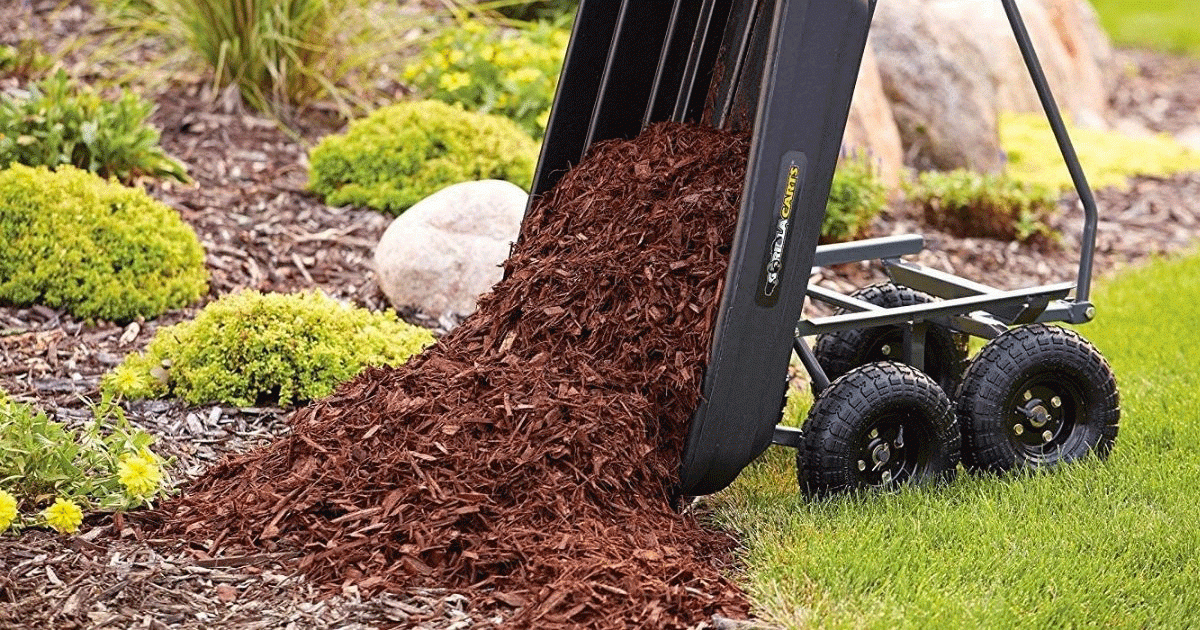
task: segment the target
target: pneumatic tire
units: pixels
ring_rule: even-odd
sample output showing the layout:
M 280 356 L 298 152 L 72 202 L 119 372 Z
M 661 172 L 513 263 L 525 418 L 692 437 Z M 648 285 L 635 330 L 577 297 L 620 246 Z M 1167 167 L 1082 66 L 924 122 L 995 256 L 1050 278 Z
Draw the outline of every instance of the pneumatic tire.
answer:
M 1120 408 L 1116 380 L 1109 365 L 1096 348 L 1076 332 L 1061 327 L 1036 324 L 1014 328 L 986 344 L 967 370 L 960 392 L 957 413 L 963 432 L 964 464 L 970 469 L 1000 473 L 1013 469 L 1050 467 L 1094 453 L 1105 458 L 1113 447 L 1118 431 Z
M 814 347 L 814 356 L 831 381 L 859 366 L 878 361 L 899 361 L 903 352 L 904 327 L 892 324 L 867 328 L 846 330 L 819 335 Z M 929 324 L 926 333 L 925 343 L 924 370 L 950 397 L 955 395 L 967 363 L 967 336 L 936 324 Z M 850 296 L 887 309 L 931 302 L 932 298 L 923 293 L 891 283 L 881 283 L 861 288 Z M 846 312 L 839 308 L 838 314 Z
M 885 488 L 901 484 L 952 480 L 959 462 L 961 434 L 948 397 L 931 378 L 907 365 L 891 362 L 880 362 L 857 367 L 833 382 L 814 402 L 802 430 L 802 443 L 797 454 L 797 473 L 801 493 L 814 497 L 871 488 Z

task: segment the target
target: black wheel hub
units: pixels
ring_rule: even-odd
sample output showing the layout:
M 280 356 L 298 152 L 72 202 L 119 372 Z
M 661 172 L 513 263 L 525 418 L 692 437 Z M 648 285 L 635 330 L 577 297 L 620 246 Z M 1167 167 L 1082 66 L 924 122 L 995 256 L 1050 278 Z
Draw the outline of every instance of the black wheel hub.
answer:
M 928 446 L 923 439 L 916 421 L 904 415 L 892 415 L 883 418 L 872 424 L 863 437 L 852 461 L 861 482 L 869 486 L 885 486 L 901 482 L 913 476 L 929 459 Z
M 1007 405 L 1009 421 L 1007 429 L 1010 439 L 1028 455 L 1041 456 L 1061 447 L 1071 436 L 1075 427 L 1074 419 L 1080 404 L 1078 391 L 1067 382 L 1049 377 L 1041 377 L 1028 380 L 1015 390 Z

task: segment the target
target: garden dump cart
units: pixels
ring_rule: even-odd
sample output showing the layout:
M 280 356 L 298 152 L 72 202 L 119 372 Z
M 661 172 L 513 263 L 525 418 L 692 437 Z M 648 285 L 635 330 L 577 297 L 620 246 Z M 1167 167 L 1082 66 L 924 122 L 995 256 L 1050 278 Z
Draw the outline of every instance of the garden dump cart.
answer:
M 671 119 L 751 134 L 751 149 L 731 257 L 714 330 L 701 401 L 693 416 L 680 471 L 680 495 L 701 495 L 721 490 L 772 443 L 796 447 L 800 488 L 809 495 L 954 475 L 960 456 L 968 467 L 993 470 L 1049 465 L 1094 452 L 1105 455 L 1115 439 L 1119 410 L 1112 371 L 1092 346 L 1075 333 L 1047 322 L 1084 323 L 1095 316 L 1089 293 L 1097 215 L 1094 202 L 1014 0 L 1000 0 L 1082 202 L 1085 222 L 1076 281 L 1005 291 L 901 259 L 924 248 L 921 235 L 891 237 L 818 247 L 819 234 L 876 0 L 581 0 L 534 182 L 533 194 L 546 193 L 595 141 L 635 135 L 648 124 Z M 807 284 L 813 267 L 879 259 L 893 281 L 845 295 Z M 779 426 L 789 361 L 795 351 L 810 374 L 817 397 L 802 429 Z M 837 306 L 834 316 L 801 319 L 806 298 Z M 990 340 L 967 367 L 965 336 Z M 815 351 L 803 340 L 817 335 Z

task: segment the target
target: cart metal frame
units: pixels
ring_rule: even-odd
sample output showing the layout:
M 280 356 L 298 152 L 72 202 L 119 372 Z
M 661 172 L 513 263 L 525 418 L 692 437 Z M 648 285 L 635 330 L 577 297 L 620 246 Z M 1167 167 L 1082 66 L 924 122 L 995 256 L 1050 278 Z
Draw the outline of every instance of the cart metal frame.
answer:
M 925 330 L 931 323 L 979 337 L 994 338 L 1011 326 L 1034 322 L 1087 322 L 1096 312 L 1089 299 L 1098 214 L 1094 199 L 1015 1 L 1000 0 L 1083 207 L 1084 223 L 1079 263 L 1075 281 L 1015 290 L 999 290 L 955 275 L 901 260 L 924 249 L 923 236 L 908 235 L 817 247 L 820 228 L 876 0 L 581 0 L 535 177 L 533 194 L 544 193 L 598 140 L 636 135 L 646 124 L 666 120 L 694 122 L 753 134 L 736 234 L 705 375 L 702 400 L 694 415 L 681 467 L 680 495 L 704 495 L 722 489 L 772 443 L 798 447 L 800 431 L 777 425 L 786 389 L 785 374 L 793 350 L 820 389 L 830 382 L 802 338 L 840 330 L 895 324 L 905 325 L 904 363 L 923 367 Z M 895 282 L 941 299 L 932 303 L 884 308 L 807 283 L 812 268 L 877 258 Z M 805 298 L 832 304 L 846 313 L 801 320 Z

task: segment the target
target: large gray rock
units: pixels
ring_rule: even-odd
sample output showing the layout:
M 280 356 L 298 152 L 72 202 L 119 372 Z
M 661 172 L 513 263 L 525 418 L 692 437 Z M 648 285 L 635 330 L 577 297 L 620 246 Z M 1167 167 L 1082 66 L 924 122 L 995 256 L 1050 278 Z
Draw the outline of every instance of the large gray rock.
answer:
M 1041 109 L 1000 2 L 975 0 L 891 0 L 879 3 L 870 40 L 879 64 L 881 81 L 904 145 L 906 162 L 915 167 L 947 169 L 962 167 L 994 172 L 1004 166 L 996 122 L 1001 111 L 1037 111 Z M 1113 83 L 1112 50 L 1088 0 L 1018 0 L 1018 5 L 1060 107 L 1076 122 L 1098 128 L 1106 123 L 1108 97 Z
M 888 100 L 883 90 L 876 58 L 868 46 L 862 62 L 842 144 L 845 155 L 866 157 L 876 167 L 884 183 L 890 187 L 898 186 L 903 168 L 903 153 L 900 135 Z
M 509 256 L 511 244 L 517 239 L 528 196 L 520 187 L 506 181 L 489 180 L 457 184 L 444 189 L 419 202 L 394 220 L 383 236 L 375 251 L 374 259 L 379 285 L 392 304 L 397 308 L 414 307 L 427 315 L 438 317 L 450 314 L 464 315 L 474 312 L 478 296 L 487 291 L 502 278 L 502 264 Z

